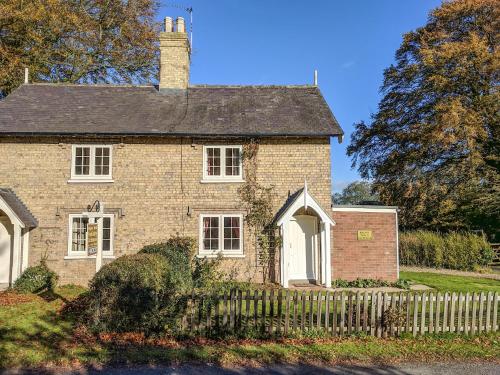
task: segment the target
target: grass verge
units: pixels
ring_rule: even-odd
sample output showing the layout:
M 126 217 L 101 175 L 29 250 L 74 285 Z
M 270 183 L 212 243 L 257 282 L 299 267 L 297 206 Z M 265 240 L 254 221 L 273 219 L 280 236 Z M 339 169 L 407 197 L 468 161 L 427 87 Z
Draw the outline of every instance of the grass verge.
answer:
M 262 341 L 245 340 L 235 341 L 209 341 L 205 340 L 185 341 L 160 340 L 153 342 L 141 339 L 137 341 L 132 334 L 130 340 L 96 340 L 80 333 L 72 322 L 62 319 L 57 312 L 65 300 L 71 299 L 84 290 L 77 287 L 66 286 L 58 289 L 56 294 L 46 294 L 14 304 L 0 306 L 0 367 L 7 368 L 20 367 L 112 365 L 117 364 L 177 364 L 185 362 L 198 362 L 218 364 L 223 366 L 268 364 L 277 362 L 314 364 L 361 363 L 393 363 L 410 361 L 481 360 L 500 361 L 500 335 L 493 334 L 469 338 L 450 335 L 418 338 L 380 339 L 369 337 L 353 337 L 341 339 L 290 339 Z
M 400 277 L 409 281 L 415 284 L 423 284 L 440 291 L 461 292 L 470 292 L 483 291 L 500 292 L 500 281 L 492 279 L 473 277 L 464 276 L 446 275 L 434 273 L 400 271 Z

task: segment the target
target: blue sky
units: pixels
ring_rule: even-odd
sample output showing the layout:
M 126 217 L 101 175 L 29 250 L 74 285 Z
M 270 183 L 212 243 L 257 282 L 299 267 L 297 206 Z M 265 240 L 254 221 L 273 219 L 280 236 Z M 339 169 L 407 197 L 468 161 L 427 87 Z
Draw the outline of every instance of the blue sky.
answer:
M 332 161 L 332 187 L 334 191 L 341 190 L 347 183 L 359 179 L 358 171 L 351 169 L 351 160 L 345 155 L 354 123 L 363 120 L 368 121 L 371 113 L 375 112 L 380 98 L 379 90 L 383 76 L 383 70 L 394 62 L 394 55 L 402 40 L 402 34 L 425 24 L 429 11 L 440 5 L 441 0 L 353 0 L 345 1 L 247 0 L 192 0 L 168 3 L 160 9 L 160 17 L 181 15 L 187 17 L 186 13 L 174 6 L 193 6 L 193 48 L 191 72 L 191 84 L 312 84 L 314 68 L 318 70 L 320 88 L 345 133 L 344 143 L 338 144 L 336 139 L 331 139 Z

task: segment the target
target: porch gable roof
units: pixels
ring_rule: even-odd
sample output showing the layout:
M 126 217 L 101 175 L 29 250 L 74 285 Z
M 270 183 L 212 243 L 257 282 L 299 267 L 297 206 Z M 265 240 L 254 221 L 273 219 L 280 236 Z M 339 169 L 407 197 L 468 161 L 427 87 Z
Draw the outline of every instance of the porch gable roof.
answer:
M 37 220 L 22 201 L 15 193 L 14 191 L 8 188 L 0 188 L 0 201 L 4 203 L 11 211 L 20 222 L 21 226 L 29 228 L 33 228 L 38 226 L 38 222 Z
M 322 222 L 327 223 L 331 225 L 335 225 L 335 221 L 328 214 L 318 203 L 314 198 L 308 191 L 306 182 L 305 187 L 300 189 L 289 197 L 283 207 L 279 211 L 276 216 L 275 220 L 276 226 L 281 226 L 285 222 L 291 218 L 298 209 L 305 207 L 305 208 L 309 207 L 315 211 L 320 218 Z

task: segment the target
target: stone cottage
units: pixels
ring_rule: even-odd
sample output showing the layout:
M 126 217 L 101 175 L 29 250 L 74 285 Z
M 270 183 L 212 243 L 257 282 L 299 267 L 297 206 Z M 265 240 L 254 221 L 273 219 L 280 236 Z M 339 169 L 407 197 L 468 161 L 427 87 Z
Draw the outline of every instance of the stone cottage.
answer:
M 175 235 L 192 236 L 198 240 L 198 257 L 222 256 L 225 269 L 241 280 L 261 281 L 264 273 L 258 246 L 245 218 L 248 212 L 238 190 L 247 183 L 250 172 L 259 186 L 273 187 L 272 209 L 275 214 L 274 224 L 282 240 L 271 265 L 272 280 L 286 287 L 297 281 L 306 281 L 329 287 L 332 279 L 379 278 L 393 280 L 398 277 L 397 212 L 394 207 L 358 206 L 331 206 L 330 139 L 342 139 L 343 132 L 316 85 L 278 86 L 214 86 L 189 84 L 190 44 L 181 17 L 174 22 L 167 17 L 165 31 L 160 34 L 161 67 L 159 86 L 50 84 L 24 83 L 0 103 L 0 285 L 11 285 L 25 268 L 45 258 L 49 267 L 58 273 L 62 283 L 86 284 L 101 265 L 123 255 L 135 253 L 144 245 L 163 241 Z M 251 163 L 243 156 L 247 145 L 253 145 L 255 152 Z

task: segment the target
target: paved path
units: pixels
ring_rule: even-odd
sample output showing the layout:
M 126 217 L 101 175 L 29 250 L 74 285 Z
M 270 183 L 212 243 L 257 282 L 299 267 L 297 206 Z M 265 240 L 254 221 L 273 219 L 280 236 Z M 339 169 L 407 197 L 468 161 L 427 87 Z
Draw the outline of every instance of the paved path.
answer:
M 178 367 L 165 366 L 151 367 L 113 368 L 89 370 L 67 370 L 55 369 L 46 372 L 34 371 L 28 372 L 24 371 L 10 371 L 0 372 L 1 375 L 29 374 L 86 375 L 191 375 L 201 374 L 206 375 L 261 375 L 265 374 L 276 375 L 290 375 L 294 374 L 307 375 L 338 375 L 342 374 L 353 375 L 366 375 L 370 374 L 381 375 L 431 375 L 435 374 L 446 375 L 496 375 L 500 373 L 500 365 L 492 363 L 447 363 L 445 364 L 412 364 L 392 366 L 339 366 L 331 367 L 304 365 L 277 365 L 254 368 L 221 368 L 216 366 L 186 365 Z
M 464 276 L 500 280 L 500 273 L 484 273 L 464 271 L 445 269 L 425 268 L 421 267 L 417 267 L 401 266 L 400 271 L 417 272 L 423 272 L 441 274 L 449 275 Z

